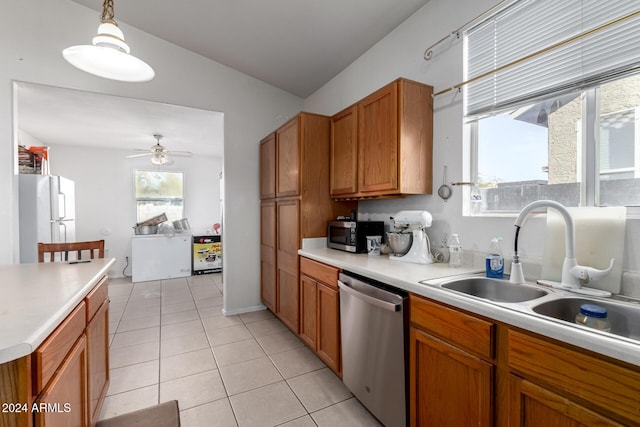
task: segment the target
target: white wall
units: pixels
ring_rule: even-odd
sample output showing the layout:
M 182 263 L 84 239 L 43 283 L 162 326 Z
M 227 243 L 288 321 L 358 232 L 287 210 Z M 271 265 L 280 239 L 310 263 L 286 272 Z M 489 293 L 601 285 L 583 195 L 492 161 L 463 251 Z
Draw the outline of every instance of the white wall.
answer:
M 12 134 L 13 110 L 12 80 L 16 80 L 128 97 L 223 112 L 225 116 L 225 251 L 224 261 L 225 309 L 231 312 L 259 305 L 259 260 L 258 141 L 283 122 L 277 115 L 291 116 L 299 111 L 302 100 L 283 91 L 119 22 L 133 53 L 155 67 L 156 77 L 151 82 L 134 84 L 111 81 L 87 74 L 72 67 L 62 58 L 61 51 L 68 46 L 90 42 L 97 28 L 98 17 L 95 11 L 68 0 L 3 0 L 0 21 L 0 140 L 0 197 L 5 203 L 0 204 L 0 264 L 18 262 L 18 243 L 17 180 L 14 174 L 16 147 Z
M 303 109 L 320 113 L 332 115 L 396 78 L 403 77 L 433 85 L 436 92 L 463 81 L 463 43 L 453 38 L 434 50 L 433 58 L 428 62 L 423 59 L 425 48 L 497 4 L 497 0 L 432 0 L 318 91 L 305 100 Z M 432 241 L 439 242 L 442 232 L 459 232 L 464 248 L 482 252 L 487 251 L 491 237 L 500 236 L 504 238 L 503 250 L 509 257 L 512 253 L 515 216 L 486 218 L 463 217 L 463 199 L 461 187 L 454 187 L 452 199 L 445 203 L 435 194 L 442 181 L 443 166 L 448 165 L 448 181 L 468 181 L 468 166 L 464 165 L 465 139 L 463 135 L 463 115 L 462 96 L 451 92 L 437 97 L 434 102 L 434 129 L 433 196 L 411 196 L 404 199 L 360 202 L 358 211 L 376 219 L 385 219 L 402 209 L 425 209 L 434 215 L 434 223 L 429 232 Z M 543 257 L 544 239 L 536 238 L 544 232 L 544 216 L 530 219 L 521 234 L 519 251 L 525 261 L 539 263 Z M 638 236 L 640 220 L 628 220 L 624 266 L 625 270 L 640 270 L 640 243 L 630 236 Z
M 135 194 L 134 189 L 134 169 L 153 170 L 148 158 L 124 158 L 131 153 L 125 150 L 80 147 L 61 145 L 50 145 L 51 174 L 64 176 L 75 181 L 76 187 L 76 240 L 90 240 L 105 239 L 106 256 L 116 258 L 116 263 L 109 273 L 113 277 L 122 277 L 127 256 L 131 262 L 131 237 L 133 233 L 132 227 L 136 222 Z M 185 216 L 189 219 L 192 234 L 204 234 L 206 229 L 212 229 L 212 223 L 220 222 L 219 175 L 222 170 L 222 157 L 195 156 L 191 158 L 175 158 L 174 163 L 159 170 L 184 172 L 184 180 Z M 130 267 L 125 274 L 131 275 Z

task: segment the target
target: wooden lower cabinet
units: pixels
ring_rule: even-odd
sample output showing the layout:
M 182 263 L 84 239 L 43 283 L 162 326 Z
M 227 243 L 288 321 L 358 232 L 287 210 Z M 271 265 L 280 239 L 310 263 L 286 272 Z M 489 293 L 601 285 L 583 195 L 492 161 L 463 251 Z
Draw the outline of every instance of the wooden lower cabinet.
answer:
M 341 377 L 341 359 L 339 297 L 337 285 L 338 269 L 324 264 L 301 257 L 300 262 L 300 338 L 337 374 Z
M 410 294 L 410 426 L 475 426 L 524 427 L 640 426 L 640 368 L 549 338 L 455 308 L 414 294 Z
M 108 330 L 109 326 L 108 313 L 109 301 L 105 300 L 87 326 L 86 330 L 88 357 L 88 398 L 89 408 L 88 412 L 89 420 L 89 425 L 95 425 L 99 415 L 109 384 L 109 344 L 108 346 L 109 335 Z
M 276 209 L 277 263 L 277 293 L 276 314 L 286 326 L 290 328 L 297 335 L 299 331 L 299 262 L 297 253 L 300 243 L 300 201 L 296 199 L 284 199 L 276 201 Z
M 278 271 L 278 310 L 277 314 L 281 321 L 295 333 L 299 333 L 299 291 L 298 278 L 297 274 L 289 269 L 279 268 Z
M 318 330 L 317 353 L 320 358 L 335 372 L 340 375 L 341 373 L 340 349 L 339 294 L 337 290 L 318 281 L 317 290 L 317 316 Z
M 611 419 L 599 414 L 567 398 L 552 392 L 540 386 L 511 374 L 510 379 L 509 425 L 513 427 L 570 427 L 593 426 L 624 426 Z
M 489 363 L 481 359 L 430 335 L 414 327 L 410 327 L 410 414 L 411 426 L 491 426 L 492 422 L 494 367 Z
M 300 277 L 300 337 L 310 348 L 315 350 L 317 345 L 317 339 L 318 329 L 317 320 L 318 314 L 317 309 L 318 293 L 317 288 L 318 286 L 317 281 L 303 273 Z
M 73 347 L 51 381 L 40 395 L 35 404 L 39 410 L 34 415 L 35 427 L 79 426 L 79 427 L 88 425 L 87 400 L 87 357 L 86 340 L 83 334 Z
M 108 309 L 109 305 L 107 283 L 109 279 L 105 276 L 43 342 L 33 353 L 16 360 L 0 364 L 0 403 L 21 403 L 23 410 L 0 412 L 0 426 L 15 427 L 55 427 L 59 426 L 72 427 L 95 426 L 109 385 L 109 330 Z
M 633 425 L 640 426 L 640 368 L 626 365 L 581 349 L 523 331 L 513 329 L 509 331 L 507 339 L 509 370 L 513 374 L 510 378 L 512 400 L 510 419 L 518 425 L 535 425 L 530 423 L 532 417 L 531 408 L 542 411 L 555 422 L 547 425 Z M 560 419 L 567 419 L 566 424 L 558 424 Z
M 276 218 L 277 214 L 275 200 L 261 201 L 260 215 L 261 225 L 260 255 L 261 298 L 263 302 L 273 313 L 277 313 L 277 269 Z

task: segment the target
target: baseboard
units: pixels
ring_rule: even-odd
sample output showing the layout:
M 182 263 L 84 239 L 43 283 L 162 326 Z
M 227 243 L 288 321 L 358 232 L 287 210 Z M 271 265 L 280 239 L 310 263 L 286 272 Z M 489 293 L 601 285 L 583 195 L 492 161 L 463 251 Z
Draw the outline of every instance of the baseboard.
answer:
M 260 304 L 255 306 L 243 308 L 232 310 L 227 310 L 223 309 L 222 312 L 224 316 L 228 316 L 247 313 L 257 311 L 261 311 L 266 309 L 267 307 L 264 305 Z

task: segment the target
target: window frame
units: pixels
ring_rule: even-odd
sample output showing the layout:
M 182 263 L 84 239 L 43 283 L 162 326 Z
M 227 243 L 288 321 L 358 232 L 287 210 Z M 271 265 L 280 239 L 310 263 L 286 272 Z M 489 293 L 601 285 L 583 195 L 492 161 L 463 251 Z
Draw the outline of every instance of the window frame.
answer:
M 581 92 L 583 112 L 576 134 L 578 139 L 576 156 L 580 160 L 577 165 L 577 180 L 580 184 L 580 200 L 579 207 L 600 207 L 600 195 L 599 140 L 600 124 L 599 106 L 600 86 L 585 89 Z M 466 117 L 464 137 L 468 144 L 464 151 L 469 167 L 465 167 L 470 182 L 477 182 L 478 174 L 478 121 L 487 115 L 473 118 Z M 463 192 L 463 217 L 516 217 L 520 210 L 484 211 L 479 214 L 473 214 L 470 207 L 471 189 L 468 185 Z M 628 219 L 640 219 L 640 206 L 626 206 Z M 640 118 L 636 115 L 635 122 L 635 149 L 640 148 L 640 123 Z M 640 114 L 640 106 L 636 106 L 635 110 L 636 114 Z M 638 169 L 640 165 L 636 164 L 634 168 Z M 498 111 L 494 114 L 498 114 L 505 111 Z M 593 122 L 593 126 L 586 125 Z
M 169 201 L 182 200 L 182 217 L 177 219 L 187 218 L 186 211 L 186 199 L 185 195 L 186 191 L 186 174 L 184 171 L 162 170 L 139 168 L 135 168 L 133 172 L 134 195 L 135 215 L 138 223 L 139 222 L 144 219 L 139 218 L 138 203 L 140 201 L 152 201 L 156 200 L 161 201 Z M 182 198 L 168 197 L 163 198 L 151 197 L 137 197 L 137 191 L 136 184 L 137 186 L 136 174 L 139 172 L 163 173 L 182 174 Z M 170 217 L 168 221 L 172 221 Z
M 561 35 L 567 23 L 558 19 L 548 21 L 548 29 L 557 34 L 558 39 L 531 38 L 531 44 L 513 45 L 516 38 L 512 33 L 523 27 L 515 24 L 525 22 L 535 23 L 542 18 L 534 14 L 536 0 L 513 0 L 497 11 L 464 31 L 463 44 L 464 91 L 463 114 L 463 172 L 465 180 L 474 182 L 478 181 L 478 121 L 485 117 L 502 113 L 520 105 L 571 92 L 579 92 L 582 97 L 582 113 L 575 136 L 579 139 L 576 152 L 577 159 L 576 182 L 580 185 L 578 206 L 600 206 L 600 154 L 599 147 L 600 131 L 599 90 L 600 85 L 640 73 L 640 63 L 636 54 L 639 38 L 633 38 L 628 34 L 640 34 L 640 20 L 636 4 L 627 0 L 612 10 L 609 5 L 592 2 L 580 3 L 581 9 L 579 19 L 569 33 Z M 547 70 L 562 69 L 564 74 L 556 78 L 552 75 L 542 83 L 529 79 L 529 89 L 516 96 L 502 89 L 514 84 L 522 85 L 522 75 L 542 78 Z M 463 189 L 463 216 L 515 216 L 517 211 L 488 211 L 473 215 L 470 201 L 472 188 L 468 186 Z M 572 49 L 576 51 L 580 71 L 584 67 L 584 74 L 569 73 L 576 68 L 550 67 L 550 63 L 564 64 L 563 60 Z M 640 119 L 636 114 L 635 139 L 635 170 L 640 169 L 640 154 L 638 150 L 640 138 Z M 640 218 L 640 205 L 626 206 L 628 217 Z M 475 33 L 472 44 L 480 49 L 469 51 L 469 35 Z M 577 40 L 585 45 L 576 49 L 573 43 Z M 523 60 L 530 53 L 534 59 Z M 574 38 L 573 31 L 583 32 Z M 591 69 L 588 64 L 600 64 Z M 597 32 L 586 31 L 597 27 Z M 486 59 L 493 55 L 493 62 Z M 496 34 L 503 34 L 499 40 Z M 581 65 L 584 58 L 587 65 Z

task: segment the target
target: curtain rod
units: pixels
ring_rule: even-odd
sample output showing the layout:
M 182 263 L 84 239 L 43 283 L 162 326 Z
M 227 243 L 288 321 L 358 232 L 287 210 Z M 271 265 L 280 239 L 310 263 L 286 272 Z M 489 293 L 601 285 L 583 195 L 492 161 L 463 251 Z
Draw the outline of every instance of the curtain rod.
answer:
M 444 37 L 439 40 L 430 46 L 426 49 L 423 56 L 425 60 L 430 60 L 433 54 L 433 49 L 440 44 L 448 39 L 452 36 L 459 38 L 461 31 L 465 30 L 473 23 L 483 18 L 487 15 L 494 12 L 495 9 L 502 8 L 503 3 L 511 3 L 515 0 L 504 0 L 489 9 L 464 24 L 455 30 L 452 31 Z
M 459 90 L 463 87 L 469 84 L 487 77 L 495 73 L 512 67 L 528 60 L 534 58 L 580 39 L 584 38 L 594 33 L 618 24 L 623 21 L 627 20 L 640 15 L 640 9 L 622 16 L 583 32 L 532 53 L 496 68 L 442 90 L 433 94 L 432 98 L 454 90 Z

